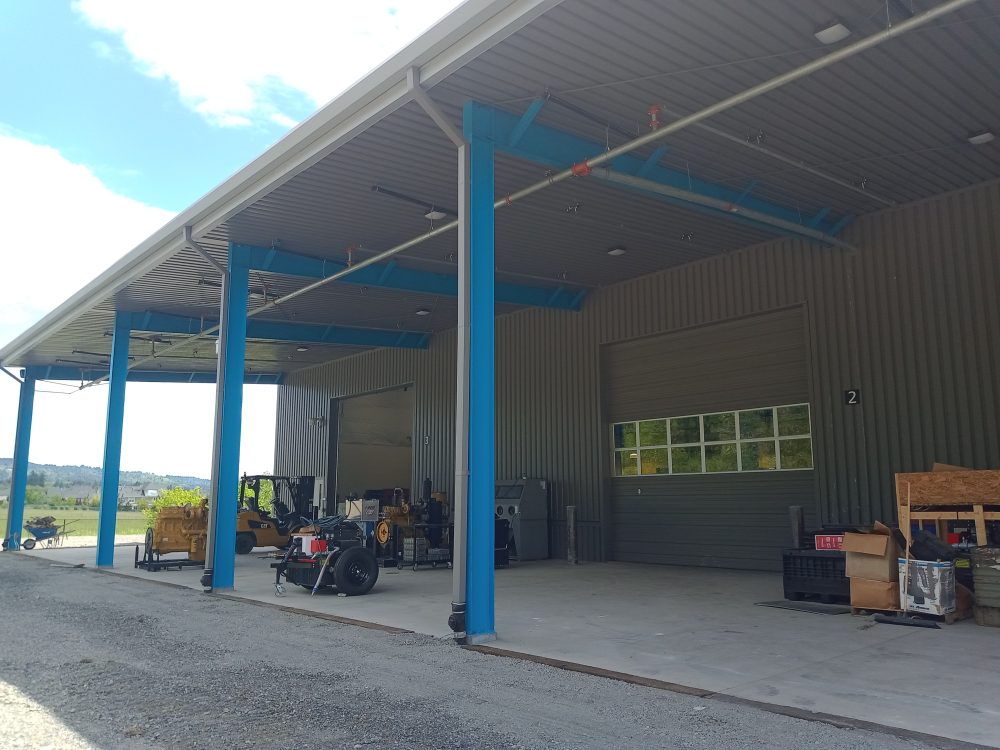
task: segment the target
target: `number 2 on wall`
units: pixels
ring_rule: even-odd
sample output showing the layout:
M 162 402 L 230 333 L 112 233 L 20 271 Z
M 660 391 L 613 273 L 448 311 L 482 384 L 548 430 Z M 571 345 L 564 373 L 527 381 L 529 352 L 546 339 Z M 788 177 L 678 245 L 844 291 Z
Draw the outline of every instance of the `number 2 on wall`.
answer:
M 860 404 L 861 394 L 860 389 L 854 388 L 852 389 L 845 390 L 844 395 L 845 405 L 852 406 Z

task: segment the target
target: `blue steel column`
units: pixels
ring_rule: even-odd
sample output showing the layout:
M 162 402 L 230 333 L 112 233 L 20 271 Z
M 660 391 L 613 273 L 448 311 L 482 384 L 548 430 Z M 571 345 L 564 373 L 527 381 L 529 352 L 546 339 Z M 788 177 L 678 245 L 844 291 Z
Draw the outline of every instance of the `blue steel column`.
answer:
M 234 583 L 235 553 L 243 388 L 245 356 L 249 274 L 248 266 L 242 258 L 234 258 L 234 253 L 230 252 L 228 290 L 225 315 L 225 364 L 220 385 L 223 389 L 221 410 L 220 441 L 218 456 L 216 495 L 213 499 L 215 515 L 215 535 L 213 551 L 212 589 L 217 590 L 233 589 Z
M 467 106 L 465 128 L 470 144 L 470 299 L 469 479 L 467 533 L 466 626 L 467 640 L 472 643 L 495 639 L 494 602 L 495 408 L 494 333 L 494 148 L 489 128 L 490 120 L 482 124 Z
M 28 460 L 35 388 L 35 378 L 26 372 L 20 390 L 18 411 L 7 524 L 4 536 L 10 550 L 20 549 L 28 471 Z
M 128 356 L 131 331 L 130 321 L 131 315 L 127 313 L 117 313 L 115 320 L 110 364 L 108 401 L 97 543 L 96 564 L 100 567 L 113 567 L 120 470 L 126 383 L 128 375 Z

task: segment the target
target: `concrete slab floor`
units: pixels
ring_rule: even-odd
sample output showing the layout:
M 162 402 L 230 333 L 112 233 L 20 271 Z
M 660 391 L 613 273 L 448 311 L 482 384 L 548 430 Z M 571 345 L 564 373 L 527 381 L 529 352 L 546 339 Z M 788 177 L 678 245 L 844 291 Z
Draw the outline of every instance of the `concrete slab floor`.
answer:
M 496 573 L 496 617 L 499 648 L 680 684 L 728 696 L 854 719 L 1000 748 L 1000 630 L 980 627 L 968 620 L 938 630 L 873 624 L 869 619 L 844 615 L 820 615 L 754 606 L 755 602 L 781 599 L 781 576 L 763 573 L 614 563 L 570 565 L 556 561 L 518 564 Z M 448 637 L 451 575 L 447 569 L 383 570 L 371 595 L 349 598 L 290 587 L 284 597 L 275 598 L 269 560 L 260 551 L 237 558 L 235 597 L 391 626 L 438 637 Z M 133 568 L 134 546 L 116 547 L 115 572 L 199 589 L 200 569 L 151 573 Z M 55 562 L 94 564 L 93 549 L 62 549 L 28 552 Z

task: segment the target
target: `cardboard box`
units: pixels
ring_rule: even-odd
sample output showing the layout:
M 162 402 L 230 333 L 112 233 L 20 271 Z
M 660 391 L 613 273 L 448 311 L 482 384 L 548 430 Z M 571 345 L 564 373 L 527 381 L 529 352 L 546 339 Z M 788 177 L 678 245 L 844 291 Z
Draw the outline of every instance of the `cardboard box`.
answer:
M 876 522 L 872 533 L 845 533 L 842 548 L 846 553 L 846 575 L 850 578 L 860 578 L 875 581 L 896 582 L 900 576 L 897 561 L 900 551 L 890 529 L 879 522 Z
M 816 550 L 841 550 L 843 545 L 844 534 L 816 534 L 814 537 L 814 545 Z
M 898 558 L 899 592 L 904 611 L 922 612 L 937 615 L 949 614 L 956 610 L 956 593 L 955 570 L 953 562 L 935 562 L 910 559 L 908 565 L 908 579 L 904 572 L 907 568 L 907 561 L 903 558 Z
M 898 582 L 863 579 L 865 578 L 850 578 L 851 607 L 884 610 L 899 610 L 900 594 Z

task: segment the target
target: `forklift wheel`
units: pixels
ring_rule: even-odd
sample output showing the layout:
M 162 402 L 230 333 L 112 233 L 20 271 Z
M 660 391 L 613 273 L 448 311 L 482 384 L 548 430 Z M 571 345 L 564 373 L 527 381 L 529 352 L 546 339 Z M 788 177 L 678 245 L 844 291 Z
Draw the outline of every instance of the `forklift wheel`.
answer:
M 371 551 L 363 547 L 351 547 L 344 550 L 333 565 L 333 577 L 338 592 L 350 596 L 362 595 L 369 592 L 377 580 L 379 571 L 377 559 Z
M 242 555 L 250 554 L 256 545 L 256 540 L 253 534 L 244 532 L 237 534 L 236 541 L 236 553 Z

